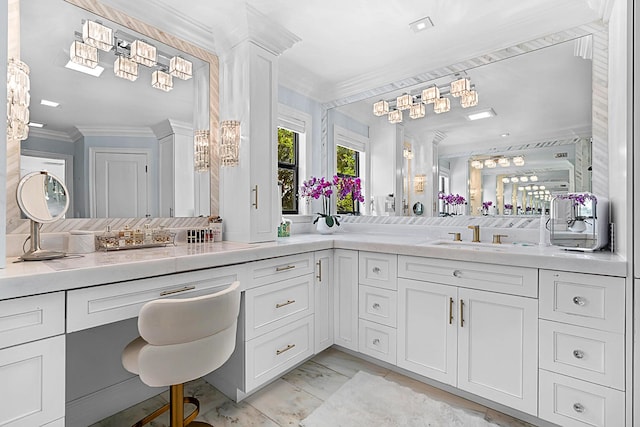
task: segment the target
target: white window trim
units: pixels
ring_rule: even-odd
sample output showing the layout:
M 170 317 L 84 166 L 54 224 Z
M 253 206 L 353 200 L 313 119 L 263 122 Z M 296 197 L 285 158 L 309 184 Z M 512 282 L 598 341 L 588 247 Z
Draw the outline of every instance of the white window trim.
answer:
M 279 103 L 278 110 L 277 127 L 287 129 L 295 132 L 299 134 L 298 145 L 298 187 L 300 187 L 312 169 L 312 138 L 313 120 L 311 115 L 283 104 Z M 305 215 L 310 213 L 306 212 L 307 208 L 303 200 L 298 200 L 298 215 Z
M 365 215 L 369 214 L 369 206 L 368 199 L 370 199 L 370 167 L 369 138 L 360 134 L 349 130 L 334 124 L 333 131 L 333 148 L 331 151 L 332 163 L 332 170 L 330 176 L 335 175 L 337 170 L 337 160 L 335 155 L 336 149 L 338 145 L 360 152 L 363 155 L 360 159 L 360 175 L 365 201 L 361 206 L 361 214 Z

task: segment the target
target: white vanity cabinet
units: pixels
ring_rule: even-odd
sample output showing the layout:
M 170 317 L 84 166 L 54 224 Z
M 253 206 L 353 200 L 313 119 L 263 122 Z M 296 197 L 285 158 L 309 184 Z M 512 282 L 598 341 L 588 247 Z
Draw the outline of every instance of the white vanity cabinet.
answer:
M 64 292 L 54 293 L 0 301 L 0 379 L 0 426 L 27 427 L 49 425 L 64 425 L 65 405 L 65 347 L 64 326 Z
M 334 249 L 334 290 L 333 306 L 334 312 L 334 343 L 341 346 L 354 351 L 358 351 L 358 276 L 359 272 L 358 267 L 358 251 L 341 249 Z
M 540 270 L 540 341 L 539 354 L 540 380 L 539 417 L 564 426 L 625 426 L 625 347 L 624 343 L 625 319 L 625 278 L 544 270 Z
M 537 270 L 533 269 L 400 256 L 398 262 L 398 336 L 397 365 L 406 369 L 533 415 L 537 415 L 537 361 L 538 327 L 537 323 L 538 301 L 529 295 L 537 295 Z M 481 290 L 488 287 L 495 289 L 510 289 L 514 294 Z
M 333 297 L 333 250 L 318 251 L 314 254 L 315 266 L 314 296 L 315 302 L 315 311 L 314 315 L 315 333 L 314 353 L 316 354 L 331 346 L 333 343 L 334 324 Z

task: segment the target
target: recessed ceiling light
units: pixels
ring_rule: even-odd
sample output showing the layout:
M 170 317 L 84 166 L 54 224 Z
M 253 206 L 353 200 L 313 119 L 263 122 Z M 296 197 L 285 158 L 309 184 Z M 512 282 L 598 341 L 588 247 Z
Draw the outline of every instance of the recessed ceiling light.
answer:
M 52 101 L 44 99 L 42 99 L 40 103 L 42 105 L 52 107 L 54 108 L 59 106 L 59 103 L 57 102 Z
M 493 109 L 489 109 L 487 110 L 481 111 L 469 114 L 466 117 L 467 119 L 472 121 L 475 120 L 483 119 L 495 116 L 496 114 L 494 110 Z
M 506 137 L 510 136 L 510 132 L 509 134 L 508 132 L 506 133 L 501 134 L 501 137 Z
M 29 121 L 28 126 L 33 127 L 39 128 L 43 128 L 45 125 L 41 123 L 34 122 L 30 122 Z
M 99 77 L 102 73 L 105 69 L 99 65 L 94 68 L 91 68 L 80 65 L 71 61 L 70 61 L 64 66 L 67 68 L 87 74 L 88 74 L 95 77 Z
M 416 33 L 433 27 L 434 25 L 430 17 L 428 17 L 428 16 L 416 21 L 409 24 L 409 27 Z

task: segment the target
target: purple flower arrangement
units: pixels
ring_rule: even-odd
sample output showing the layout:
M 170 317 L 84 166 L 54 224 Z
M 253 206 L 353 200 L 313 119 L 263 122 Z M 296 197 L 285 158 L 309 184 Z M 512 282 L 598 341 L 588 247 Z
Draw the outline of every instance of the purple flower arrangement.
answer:
M 439 200 L 444 200 L 445 204 L 452 205 L 457 205 L 464 204 L 466 203 L 466 199 L 458 194 L 452 195 L 454 194 L 445 194 L 441 191 L 438 195 Z
M 597 202 L 597 198 L 593 194 L 587 193 L 568 193 L 564 194 L 556 195 L 556 198 L 566 200 L 573 200 L 573 205 L 575 206 L 580 205 L 584 206 L 586 201 L 592 200 Z
M 486 202 L 482 202 L 482 209 L 486 209 L 484 210 L 490 209 L 488 208 L 492 206 L 492 201 L 484 201 Z
M 505 204 L 504 207 L 504 209 L 513 209 L 513 205 L 511 204 Z
M 361 179 L 358 177 L 340 177 L 335 174 L 330 182 L 325 177 L 317 178 L 312 176 L 309 180 L 304 181 L 300 189 L 300 196 L 308 199 L 312 198 L 316 200 L 322 198 L 322 212 L 317 213 L 318 217 L 313 221 L 314 225 L 321 218 L 323 218 L 327 226 L 331 227 L 335 224 L 339 226 L 338 215 L 331 214 L 330 209 L 330 199 L 335 190 L 338 199 L 342 200 L 351 195 L 353 204 L 355 201 L 364 202 L 364 198 L 361 187 Z

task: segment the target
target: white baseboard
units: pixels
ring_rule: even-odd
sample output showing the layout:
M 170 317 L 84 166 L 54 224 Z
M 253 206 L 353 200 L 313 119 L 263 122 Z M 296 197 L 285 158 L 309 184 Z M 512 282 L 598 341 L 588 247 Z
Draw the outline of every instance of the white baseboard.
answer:
M 138 376 L 126 380 L 90 394 L 66 403 L 66 427 L 86 427 L 125 409 L 137 403 L 145 400 L 163 392 L 169 387 L 150 387 L 141 382 Z

